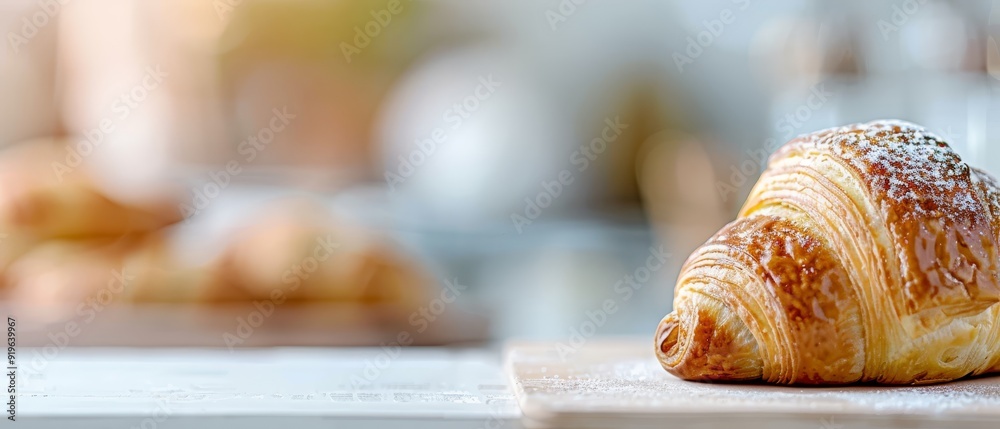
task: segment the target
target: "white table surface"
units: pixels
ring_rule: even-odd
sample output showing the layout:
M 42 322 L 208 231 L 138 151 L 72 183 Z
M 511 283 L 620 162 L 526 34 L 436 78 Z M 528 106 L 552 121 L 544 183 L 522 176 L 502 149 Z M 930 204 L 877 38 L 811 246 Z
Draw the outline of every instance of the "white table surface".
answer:
M 414 348 L 395 350 L 375 348 L 290 348 L 237 350 L 166 348 L 154 349 L 94 348 L 65 348 L 47 360 L 39 348 L 17 348 L 18 371 L 17 424 L 29 427 L 251 428 L 285 426 L 290 428 L 371 427 L 448 428 L 519 428 L 520 411 L 507 387 L 498 350 L 470 349 Z

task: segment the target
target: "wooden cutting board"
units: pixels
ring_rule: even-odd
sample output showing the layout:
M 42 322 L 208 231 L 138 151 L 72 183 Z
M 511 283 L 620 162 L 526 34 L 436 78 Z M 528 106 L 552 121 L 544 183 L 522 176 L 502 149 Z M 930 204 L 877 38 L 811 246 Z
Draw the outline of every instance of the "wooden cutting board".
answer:
M 511 343 L 505 352 L 505 368 L 523 414 L 525 428 L 712 428 L 763 429 L 803 428 L 812 429 L 901 428 L 1000 429 L 1000 377 L 979 378 L 938 385 L 893 387 L 865 386 L 812 388 L 759 385 L 709 384 L 683 381 L 665 372 L 654 357 L 651 339 L 619 340 L 591 339 L 579 348 L 551 343 Z

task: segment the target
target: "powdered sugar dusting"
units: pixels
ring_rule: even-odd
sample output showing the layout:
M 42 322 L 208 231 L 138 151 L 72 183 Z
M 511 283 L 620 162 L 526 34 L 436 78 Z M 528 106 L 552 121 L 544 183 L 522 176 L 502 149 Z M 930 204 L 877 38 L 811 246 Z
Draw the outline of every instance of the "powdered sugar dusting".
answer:
M 799 137 L 805 141 L 823 150 L 827 150 L 841 158 L 858 171 L 875 197 L 884 199 L 881 203 L 895 209 L 895 214 L 902 217 L 916 216 L 922 218 L 947 215 L 954 216 L 973 214 L 983 209 L 977 201 L 973 187 L 970 169 L 943 139 L 915 124 L 894 120 L 884 120 L 830 129 Z
M 789 143 L 789 148 L 814 149 L 834 156 L 856 172 L 881 218 L 868 221 L 883 222 L 891 237 L 893 248 L 885 257 L 898 261 L 898 272 L 902 278 L 892 287 L 902 289 L 901 301 L 895 304 L 900 316 L 918 316 L 905 325 L 911 335 L 917 336 L 941 326 L 957 315 L 978 312 L 995 302 L 991 297 L 1000 291 L 996 278 L 997 217 L 989 211 L 996 205 L 983 196 L 986 185 L 982 177 L 973 178 L 973 170 L 939 137 L 917 125 L 901 121 L 876 121 L 825 130 L 800 137 Z M 958 246 L 967 251 L 949 251 Z
M 787 387 L 756 384 L 713 384 L 684 381 L 665 372 L 652 354 L 647 341 L 592 340 L 578 350 L 568 353 L 555 345 L 544 345 L 513 347 L 507 351 L 507 361 L 515 392 L 528 418 L 545 418 L 555 413 L 567 418 L 595 418 L 604 415 L 618 423 L 629 417 L 663 414 L 664 418 L 698 412 L 703 423 L 723 414 L 766 415 L 777 423 L 794 415 L 813 414 L 828 416 L 844 414 L 877 417 L 893 415 L 899 418 L 932 418 L 940 421 L 945 428 L 954 419 L 980 418 L 1000 419 L 1000 377 L 982 378 L 928 386 L 893 386 Z

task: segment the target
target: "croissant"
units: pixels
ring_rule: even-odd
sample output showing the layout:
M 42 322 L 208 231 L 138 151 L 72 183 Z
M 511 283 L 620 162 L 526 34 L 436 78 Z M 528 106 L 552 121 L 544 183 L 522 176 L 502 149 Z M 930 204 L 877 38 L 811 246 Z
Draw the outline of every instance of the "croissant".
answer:
M 656 357 L 667 371 L 683 379 L 699 381 L 763 381 L 768 383 L 809 385 L 872 382 L 887 384 L 927 384 L 1000 371 L 1000 257 L 1000 186 L 989 174 L 969 166 L 940 138 L 914 124 L 898 121 L 879 121 L 819 131 L 793 139 L 776 152 L 737 217 L 692 254 L 682 268 L 676 285 L 673 311 L 660 321 L 655 338 Z

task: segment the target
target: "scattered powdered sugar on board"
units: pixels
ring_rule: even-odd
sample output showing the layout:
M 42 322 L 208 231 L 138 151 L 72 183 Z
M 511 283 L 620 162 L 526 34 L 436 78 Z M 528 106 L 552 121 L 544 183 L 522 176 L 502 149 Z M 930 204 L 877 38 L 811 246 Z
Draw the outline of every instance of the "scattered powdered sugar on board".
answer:
M 801 136 L 795 140 L 814 145 L 819 149 L 831 152 L 845 161 L 857 171 L 875 197 L 881 199 L 884 207 L 891 209 L 899 216 L 925 218 L 929 217 L 974 215 L 982 209 L 976 198 L 969 166 L 939 137 L 919 126 L 905 121 L 885 120 L 828 129 Z
M 659 366 L 647 341 L 630 342 L 594 339 L 578 350 L 568 351 L 553 345 L 515 346 L 507 350 L 507 365 L 517 395 L 527 415 L 530 410 L 544 410 L 577 415 L 596 415 L 600 413 L 616 413 L 620 415 L 706 413 L 710 415 L 727 414 L 830 414 L 923 416 L 946 420 L 950 418 L 987 418 L 1000 420 L 1000 377 L 987 377 L 926 386 L 876 386 L 872 385 L 819 387 L 775 386 L 759 384 L 713 384 L 685 381 L 669 374 Z
M 592 406 L 613 406 L 620 405 L 646 407 L 664 406 L 670 409 L 712 407 L 723 412 L 728 406 L 737 411 L 783 411 L 823 409 L 828 411 L 861 412 L 882 412 L 932 414 L 993 408 L 1000 412 L 1000 382 L 988 386 L 957 383 L 927 386 L 786 387 L 761 385 L 711 384 L 683 381 L 667 373 L 652 359 L 631 359 L 612 364 L 585 366 L 569 374 L 556 374 L 524 381 L 521 387 L 534 394 L 561 396 L 575 403 L 587 402 Z

